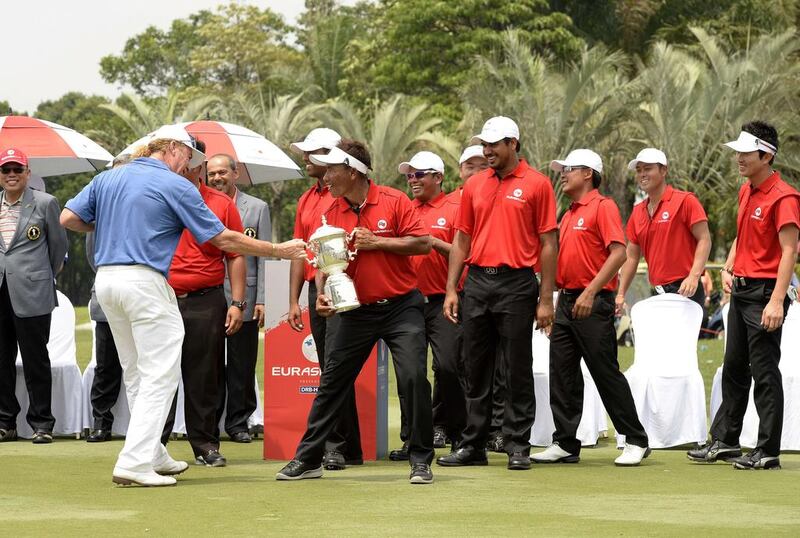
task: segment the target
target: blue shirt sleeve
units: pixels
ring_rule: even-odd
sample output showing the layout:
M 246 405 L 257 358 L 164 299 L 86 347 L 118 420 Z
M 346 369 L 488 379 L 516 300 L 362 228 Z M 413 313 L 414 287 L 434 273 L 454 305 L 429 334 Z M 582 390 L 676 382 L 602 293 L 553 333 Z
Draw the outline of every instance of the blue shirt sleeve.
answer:
M 82 189 L 75 197 L 71 199 L 65 204 L 65 208 L 70 210 L 87 223 L 91 223 L 95 221 L 95 211 L 96 207 L 95 198 L 95 191 L 96 177 Z
M 187 187 L 176 192 L 176 197 L 166 196 L 167 201 L 176 214 L 181 223 L 190 231 L 199 244 L 203 244 L 223 231 L 225 227 L 221 222 L 206 205 L 196 187 L 187 183 Z

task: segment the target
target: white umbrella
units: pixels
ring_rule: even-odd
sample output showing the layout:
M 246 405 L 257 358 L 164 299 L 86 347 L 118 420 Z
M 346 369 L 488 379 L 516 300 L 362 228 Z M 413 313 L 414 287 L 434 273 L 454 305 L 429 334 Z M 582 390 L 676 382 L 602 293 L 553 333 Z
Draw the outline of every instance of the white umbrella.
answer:
M 87 137 L 74 130 L 49 121 L 23 116 L 0 116 L 0 150 L 12 147 L 18 148 L 27 154 L 31 171 L 41 177 L 102 170 L 113 157 L 109 152 Z
M 209 157 L 221 153 L 228 154 L 241 164 L 240 170 L 239 183 L 247 185 L 303 178 L 303 174 L 295 162 L 277 146 L 258 133 L 241 126 L 217 121 L 202 120 L 177 124 L 206 145 L 205 154 Z M 144 137 L 123 150 L 119 156 L 132 154 L 148 137 Z

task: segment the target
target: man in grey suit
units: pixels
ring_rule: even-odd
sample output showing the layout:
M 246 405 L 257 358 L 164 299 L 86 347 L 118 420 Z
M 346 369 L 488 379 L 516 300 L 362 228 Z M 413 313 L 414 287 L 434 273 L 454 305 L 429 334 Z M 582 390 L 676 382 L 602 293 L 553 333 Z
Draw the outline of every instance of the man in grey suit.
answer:
M 16 439 L 16 421 L 20 407 L 15 395 L 17 346 L 21 354 L 25 379 L 30 401 L 26 419 L 34 432 L 33 444 L 50 443 L 55 422 L 51 409 L 51 393 L 52 381 L 48 348 L 52 310 L 57 306 L 55 277 L 62 267 L 67 249 L 66 231 L 59 224 L 60 206 L 53 196 L 29 188 L 27 184 L 30 176 L 27 155 L 13 147 L 0 153 L 0 186 L 3 190 L 0 196 L 0 441 L 12 441 Z
M 248 428 L 248 419 L 256 409 L 255 369 L 257 361 L 259 328 L 264 326 L 264 260 L 253 256 L 246 256 L 246 292 L 243 307 L 243 324 L 239 331 L 227 337 L 227 362 L 224 379 L 225 389 L 220 391 L 222 396 L 218 411 L 220 417 L 227 403 L 225 430 L 233 442 L 248 443 L 252 441 Z M 239 174 L 236 161 L 230 155 L 218 154 L 207 160 L 208 185 L 232 197 L 240 214 L 245 235 L 262 240 L 271 240 L 271 224 L 269 207 L 265 202 L 238 190 L 236 184 Z M 232 300 L 229 281 L 226 277 L 225 292 L 229 305 Z

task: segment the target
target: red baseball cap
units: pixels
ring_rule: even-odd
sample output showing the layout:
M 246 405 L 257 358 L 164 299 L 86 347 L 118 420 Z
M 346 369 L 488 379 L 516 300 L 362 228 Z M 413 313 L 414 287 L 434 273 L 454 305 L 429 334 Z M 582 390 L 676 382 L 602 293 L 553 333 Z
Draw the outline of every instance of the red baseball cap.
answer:
M 0 165 L 2 165 L 10 162 L 14 162 L 26 167 L 28 166 L 28 159 L 24 152 L 18 149 L 14 148 L 9 148 L 0 153 Z

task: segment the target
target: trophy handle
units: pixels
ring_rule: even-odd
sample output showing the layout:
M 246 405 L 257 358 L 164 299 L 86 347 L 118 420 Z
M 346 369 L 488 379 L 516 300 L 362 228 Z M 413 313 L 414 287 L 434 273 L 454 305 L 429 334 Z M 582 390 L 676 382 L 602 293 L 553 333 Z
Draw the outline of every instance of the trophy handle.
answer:
M 315 268 L 318 268 L 318 262 L 316 257 L 312 259 L 306 259 L 306 262 L 310 265 Z
M 358 251 L 358 249 L 354 249 L 356 250 L 348 250 L 347 252 L 348 260 L 350 261 L 354 260 L 356 255 Z

